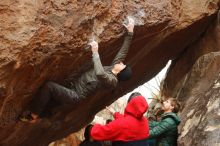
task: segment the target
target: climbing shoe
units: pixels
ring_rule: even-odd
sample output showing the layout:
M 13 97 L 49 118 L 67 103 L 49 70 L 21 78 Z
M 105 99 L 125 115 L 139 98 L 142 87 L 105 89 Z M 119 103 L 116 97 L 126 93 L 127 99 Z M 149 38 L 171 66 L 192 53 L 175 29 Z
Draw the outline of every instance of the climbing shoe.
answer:
M 38 115 L 35 114 L 28 111 L 25 112 L 21 115 L 19 116 L 19 120 L 23 122 L 34 123 L 38 120 Z

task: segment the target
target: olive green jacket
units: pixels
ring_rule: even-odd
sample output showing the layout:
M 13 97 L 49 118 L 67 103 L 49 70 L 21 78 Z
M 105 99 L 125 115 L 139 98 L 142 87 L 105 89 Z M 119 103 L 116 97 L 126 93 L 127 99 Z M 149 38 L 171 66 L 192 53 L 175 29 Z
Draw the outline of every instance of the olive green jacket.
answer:
M 80 98 L 85 98 L 90 95 L 96 92 L 96 90 L 103 86 L 107 87 L 109 89 L 115 88 L 117 85 L 118 81 L 117 76 L 114 75 L 111 70 L 112 70 L 114 64 L 118 63 L 124 60 L 128 52 L 129 46 L 130 46 L 133 34 L 134 33 L 128 32 L 125 37 L 123 44 L 121 48 L 117 54 L 112 62 L 111 66 L 103 66 L 100 59 L 98 52 L 94 53 L 93 54 L 93 58 L 94 68 L 86 72 L 77 80 L 73 83 L 71 84 L 74 85 L 70 88 L 72 88 L 76 91 Z
M 155 138 L 156 140 L 156 146 L 177 146 L 178 130 L 177 128 L 180 122 L 180 118 L 178 117 L 176 113 L 170 112 L 171 113 L 166 113 L 162 115 L 161 120 L 162 121 L 156 122 L 150 122 L 149 127 L 150 125 L 150 138 Z

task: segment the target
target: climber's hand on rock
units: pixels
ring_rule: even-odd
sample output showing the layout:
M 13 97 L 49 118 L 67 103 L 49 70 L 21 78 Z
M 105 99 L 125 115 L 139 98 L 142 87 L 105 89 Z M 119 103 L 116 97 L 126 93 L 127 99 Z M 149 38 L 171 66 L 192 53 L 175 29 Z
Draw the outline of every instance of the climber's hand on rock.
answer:
M 96 41 L 92 41 L 92 42 L 88 44 L 91 46 L 91 51 L 94 52 L 98 52 L 98 43 Z
M 127 26 L 126 24 L 122 24 L 127 28 L 128 32 L 133 32 L 134 27 L 135 23 L 133 18 L 129 17 L 127 17 L 128 21 L 128 22 Z

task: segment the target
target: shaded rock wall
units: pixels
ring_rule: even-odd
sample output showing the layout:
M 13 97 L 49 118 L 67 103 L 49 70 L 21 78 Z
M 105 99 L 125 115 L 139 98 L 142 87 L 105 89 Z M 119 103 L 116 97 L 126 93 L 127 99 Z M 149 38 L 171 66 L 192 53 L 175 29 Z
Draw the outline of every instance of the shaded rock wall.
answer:
M 182 121 L 179 127 L 180 134 L 178 142 L 180 146 L 186 146 L 191 145 L 196 146 L 207 145 L 214 146 L 220 144 L 219 138 L 220 140 L 220 103 L 219 99 L 220 93 L 220 30 L 220 24 L 216 25 L 215 21 L 203 35 L 201 35 L 199 40 L 192 45 L 184 52 L 182 56 L 175 60 L 172 64 L 165 80 L 164 87 L 164 94 L 170 95 L 178 98 L 181 102 L 183 107 L 180 114 Z
M 113 0 L 100 1 L 102 0 L 90 1 L 62 0 L 58 1 L 54 0 L 39 0 L 35 1 L 23 0 L 2 0 L 0 3 L 0 69 L 0 103 L 1 107 L 0 114 L 0 145 L 46 145 L 50 142 L 63 137 L 79 129 L 92 120 L 93 116 L 101 109 L 115 100 L 123 94 L 127 92 L 148 80 L 161 70 L 168 60 L 177 58 L 190 43 L 199 37 L 213 21 L 217 7 L 218 0 L 164 0 L 128 1 Z M 129 82 L 122 84 L 113 94 L 108 91 L 104 91 L 86 99 L 77 106 L 67 110 L 58 112 L 49 118 L 42 119 L 39 123 L 32 125 L 18 122 L 17 117 L 28 104 L 40 86 L 47 80 L 52 80 L 61 83 L 72 73 L 77 76 L 87 69 L 92 67 L 91 58 L 91 52 L 85 49 L 87 43 L 89 39 L 94 38 L 98 40 L 100 45 L 100 53 L 104 65 L 108 65 L 122 43 L 124 31 L 122 24 L 128 14 L 136 19 L 137 24 L 133 41 L 126 61 L 130 63 L 134 71 L 134 77 Z

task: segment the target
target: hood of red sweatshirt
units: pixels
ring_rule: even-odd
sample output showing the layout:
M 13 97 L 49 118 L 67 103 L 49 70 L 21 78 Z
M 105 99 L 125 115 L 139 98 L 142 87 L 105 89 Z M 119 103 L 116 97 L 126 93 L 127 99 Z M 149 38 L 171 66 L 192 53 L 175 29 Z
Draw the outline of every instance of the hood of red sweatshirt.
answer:
M 147 110 L 148 108 L 148 104 L 146 100 L 143 96 L 137 96 L 133 98 L 127 105 L 125 109 L 125 113 L 123 114 L 128 115 L 126 114 L 131 115 L 138 118 L 142 118 L 144 114 Z

